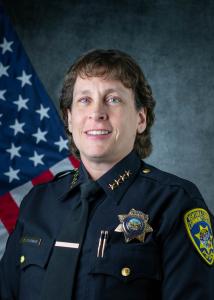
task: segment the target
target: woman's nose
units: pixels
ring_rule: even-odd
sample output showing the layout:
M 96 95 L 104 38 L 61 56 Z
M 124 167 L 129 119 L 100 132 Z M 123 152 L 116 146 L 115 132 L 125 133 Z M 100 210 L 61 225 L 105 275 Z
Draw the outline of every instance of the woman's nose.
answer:
M 106 120 L 107 118 L 107 114 L 103 112 L 93 112 L 89 117 L 89 118 L 94 120 L 97 121 L 102 120 Z
M 106 120 L 107 118 L 107 113 L 105 109 L 104 105 L 103 105 L 99 103 L 95 105 L 94 105 L 91 110 L 89 117 L 89 118 L 94 120 L 97 121 L 102 120 Z

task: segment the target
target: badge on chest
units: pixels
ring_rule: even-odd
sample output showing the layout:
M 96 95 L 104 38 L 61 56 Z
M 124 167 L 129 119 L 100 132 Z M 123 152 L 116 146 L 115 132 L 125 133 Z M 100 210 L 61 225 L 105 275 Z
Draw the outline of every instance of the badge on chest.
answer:
M 128 214 L 122 215 L 118 215 L 118 216 L 120 223 L 116 228 L 115 231 L 118 232 L 122 232 L 124 233 L 125 241 L 127 243 L 134 239 L 136 239 L 140 241 L 140 242 L 144 242 L 146 234 L 152 232 L 153 230 L 151 226 L 150 226 L 148 222 L 149 220 L 149 216 L 140 211 L 134 210 L 136 209 L 131 209 Z

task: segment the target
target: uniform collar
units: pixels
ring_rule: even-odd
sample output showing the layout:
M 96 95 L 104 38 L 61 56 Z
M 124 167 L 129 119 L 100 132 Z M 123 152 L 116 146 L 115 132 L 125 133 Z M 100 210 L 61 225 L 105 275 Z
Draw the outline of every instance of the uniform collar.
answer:
M 114 199 L 118 203 L 131 184 L 134 180 L 140 169 L 141 165 L 141 161 L 137 153 L 133 150 L 124 158 L 120 161 L 101 177 L 96 181 L 102 188 L 105 191 L 106 195 Z M 61 199 L 65 199 L 71 193 L 75 193 L 79 188 L 80 184 L 88 180 L 90 177 L 87 171 L 82 162 L 81 163 L 79 169 L 75 172 L 78 172 L 78 176 L 74 183 L 70 185 L 69 191 L 65 192 Z
M 88 180 L 90 177 L 84 166 L 82 162 L 81 162 L 79 168 L 74 170 L 74 172 L 72 178 L 69 179 L 69 183 L 66 188 L 64 193 L 61 195 L 60 199 L 63 201 L 69 198 L 70 195 L 75 193 L 80 190 L 80 185 Z

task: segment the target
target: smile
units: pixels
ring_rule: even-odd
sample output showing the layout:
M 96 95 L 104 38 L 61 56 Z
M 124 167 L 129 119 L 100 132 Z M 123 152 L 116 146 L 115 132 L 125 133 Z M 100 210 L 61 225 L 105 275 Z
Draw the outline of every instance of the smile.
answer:
M 95 136 L 100 135 L 106 135 L 112 132 L 108 130 L 89 130 L 85 132 L 87 135 Z

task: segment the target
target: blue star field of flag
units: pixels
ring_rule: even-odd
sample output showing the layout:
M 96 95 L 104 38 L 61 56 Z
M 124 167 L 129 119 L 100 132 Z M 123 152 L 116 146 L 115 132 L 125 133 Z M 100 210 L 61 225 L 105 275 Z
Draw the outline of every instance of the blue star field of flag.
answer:
M 0 171 L 0 195 L 1 195 L 39 175 L 59 161 L 68 156 L 68 142 L 65 135 L 62 123 L 52 102 L 45 91 L 34 70 L 17 36 L 12 27 L 8 18 L 4 13 L 3 9 L 0 5 Z

